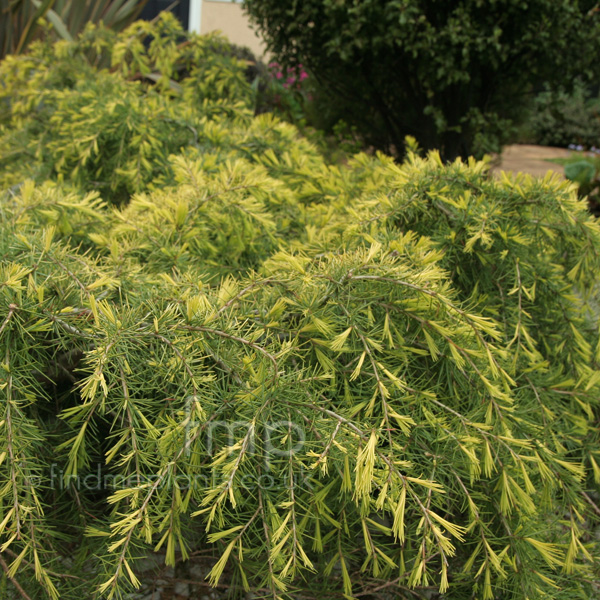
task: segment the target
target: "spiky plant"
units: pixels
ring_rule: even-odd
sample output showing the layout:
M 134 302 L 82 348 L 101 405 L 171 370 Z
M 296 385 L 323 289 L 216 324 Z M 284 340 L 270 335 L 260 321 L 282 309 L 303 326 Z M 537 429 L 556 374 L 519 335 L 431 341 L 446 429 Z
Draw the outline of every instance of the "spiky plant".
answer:
M 136 561 L 155 551 L 171 566 L 201 548 L 214 549 L 208 581 L 269 598 L 377 596 L 382 589 L 398 597 L 514 599 L 591 597 L 597 577 L 597 543 L 591 532 L 598 515 L 599 452 L 598 447 L 599 342 L 596 298 L 600 229 L 570 185 L 554 179 L 491 179 L 483 162 L 443 164 L 436 153 L 398 165 L 384 156 L 357 156 L 343 166 L 330 166 L 293 128 L 267 116 L 252 118 L 242 64 L 213 49 L 224 42 L 191 37 L 188 44 L 173 43 L 178 31 L 168 17 L 153 29 L 137 24 L 101 52 L 113 52 L 113 72 L 100 70 L 81 48 L 105 33 L 91 29 L 76 43 L 36 49 L 44 69 L 32 68 L 32 56 L 7 60 L 2 137 L 0 269 L 0 553 L 9 577 L 26 595 L 65 599 L 122 597 L 141 584 Z M 156 41 L 147 49 L 137 42 L 150 31 Z

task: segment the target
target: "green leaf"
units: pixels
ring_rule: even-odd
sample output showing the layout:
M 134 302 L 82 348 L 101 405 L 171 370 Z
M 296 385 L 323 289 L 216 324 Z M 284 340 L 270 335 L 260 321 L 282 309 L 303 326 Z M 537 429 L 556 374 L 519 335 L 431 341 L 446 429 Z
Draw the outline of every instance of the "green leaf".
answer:
M 594 179 L 596 175 L 596 169 L 594 164 L 590 161 L 584 160 L 580 160 L 580 161 L 569 163 L 565 165 L 565 176 L 570 180 L 575 181 L 581 185 L 589 185 Z

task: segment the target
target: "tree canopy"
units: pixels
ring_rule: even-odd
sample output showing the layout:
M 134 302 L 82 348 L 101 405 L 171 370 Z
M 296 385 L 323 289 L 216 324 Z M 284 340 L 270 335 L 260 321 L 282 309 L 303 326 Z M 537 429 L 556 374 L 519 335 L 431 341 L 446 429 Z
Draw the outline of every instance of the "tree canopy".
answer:
M 403 152 L 405 135 L 412 135 L 425 149 L 439 149 L 445 159 L 496 150 L 506 139 L 532 94 L 545 84 L 555 87 L 573 84 L 574 77 L 596 76 L 600 20 L 597 4 L 594 0 L 496 0 L 489 2 L 478 0 L 374 0 L 366 2 L 335 0 L 248 0 L 243 4 L 277 59 L 291 65 L 302 63 L 319 82 L 321 109 L 357 127 L 367 142 L 382 150 Z

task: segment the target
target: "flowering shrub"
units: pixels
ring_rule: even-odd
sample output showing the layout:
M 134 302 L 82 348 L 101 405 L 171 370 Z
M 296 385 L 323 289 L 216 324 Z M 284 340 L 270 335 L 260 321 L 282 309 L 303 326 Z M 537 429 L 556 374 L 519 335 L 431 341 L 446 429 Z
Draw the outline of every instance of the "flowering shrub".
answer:
M 581 152 L 585 150 L 584 146 L 581 144 L 569 144 L 568 147 L 569 150 L 573 150 L 579 152 Z M 599 154 L 600 154 L 600 149 L 596 148 L 595 146 L 591 146 L 591 148 L 589 148 L 590 155 Z
M 266 81 L 263 81 L 261 95 L 258 100 L 258 112 L 270 111 L 274 112 L 284 119 L 299 126 L 306 125 L 306 110 L 307 104 L 312 98 L 308 82 L 309 76 L 301 64 L 294 67 L 283 68 L 278 62 L 272 62 L 268 64 Z
M 273 77 L 277 80 L 283 81 L 282 86 L 287 89 L 294 89 L 300 92 L 302 82 L 308 79 L 308 74 L 303 68 L 302 64 L 298 64 L 296 68 L 288 67 L 285 71 L 285 76 L 283 67 L 276 62 L 271 62 L 268 66 Z

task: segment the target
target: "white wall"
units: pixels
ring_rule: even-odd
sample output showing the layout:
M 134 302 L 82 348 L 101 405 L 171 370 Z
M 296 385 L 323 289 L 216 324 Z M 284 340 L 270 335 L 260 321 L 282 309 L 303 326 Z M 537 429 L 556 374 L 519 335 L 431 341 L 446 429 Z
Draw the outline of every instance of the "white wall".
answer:
M 190 13 L 189 26 L 190 30 L 203 34 L 219 30 L 234 44 L 248 47 L 259 57 L 264 56 L 266 46 L 250 26 L 248 18 L 243 12 L 240 0 L 190 0 Z

